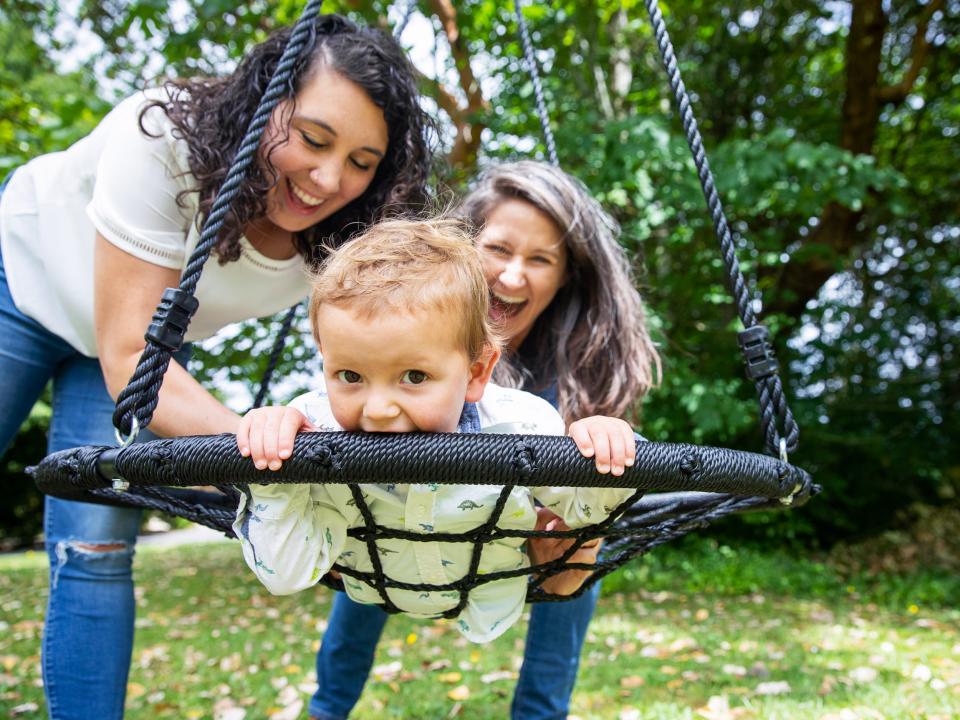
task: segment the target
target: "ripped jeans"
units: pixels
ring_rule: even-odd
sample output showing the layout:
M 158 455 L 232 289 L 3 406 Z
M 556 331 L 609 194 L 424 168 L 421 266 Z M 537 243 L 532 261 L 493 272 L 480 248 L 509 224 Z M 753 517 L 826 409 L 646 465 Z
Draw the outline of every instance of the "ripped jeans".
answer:
M 50 586 L 42 648 L 42 669 L 49 716 L 54 720 L 114 720 L 122 718 L 133 640 L 135 606 L 132 577 L 132 564 L 141 511 L 45 498 L 45 540 L 50 563 Z M 48 444 L 49 451 L 90 444 L 115 445 L 112 417 L 114 403 L 107 392 L 98 360 L 86 357 L 14 307 L 0 256 L 0 408 L 0 450 L 5 450 L 49 380 L 53 380 L 53 402 Z

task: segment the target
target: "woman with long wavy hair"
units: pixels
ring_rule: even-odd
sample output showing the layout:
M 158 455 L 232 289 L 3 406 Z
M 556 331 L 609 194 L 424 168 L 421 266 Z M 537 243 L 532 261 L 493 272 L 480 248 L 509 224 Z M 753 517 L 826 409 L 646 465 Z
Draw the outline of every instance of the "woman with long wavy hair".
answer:
M 582 183 L 556 167 L 541 162 L 525 161 L 496 165 L 481 176 L 458 210 L 476 229 L 491 299 L 491 314 L 506 341 L 504 356 L 494 371 L 494 382 L 536 393 L 558 408 L 567 425 L 590 415 L 633 416 L 633 409 L 660 376 L 660 360 L 647 330 L 645 314 L 615 222 L 588 193 Z M 574 600 L 533 605 L 523 661 L 511 708 L 512 720 L 561 720 L 567 716 L 583 643 L 599 593 L 599 582 Z M 318 689 L 309 706 L 313 720 L 344 720 L 360 697 L 387 616 L 378 606 L 360 605 L 337 593 L 317 660 Z M 567 571 L 543 583 L 552 592 L 566 595 L 580 586 L 588 572 Z M 536 563 L 556 558 L 564 549 L 555 540 L 530 540 L 530 558 Z M 548 510 L 540 508 L 538 529 L 565 529 Z M 571 562 L 595 562 L 599 542 L 569 558 Z
M 0 188 L 0 321 L 5 343 L 0 355 L 0 447 L 6 447 L 48 381 L 54 381 L 49 451 L 77 445 L 113 443 L 113 398 L 125 386 L 144 347 L 143 333 L 165 287 L 175 286 L 199 238 L 199 231 L 291 33 L 284 28 L 253 49 L 230 77 L 180 80 L 135 95 L 119 103 L 88 136 L 62 152 L 41 156 L 17 169 Z M 230 323 L 273 314 L 308 294 L 306 267 L 321 258 L 322 249 L 342 243 L 391 210 L 421 206 L 431 158 L 426 140 L 427 118 L 419 106 L 414 71 L 392 37 L 329 14 L 314 22 L 281 100 L 271 116 L 256 161 L 228 218 L 196 292 L 200 305 L 185 339 L 198 341 Z M 121 719 L 133 639 L 134 599 L 131 569 L 140 511 L 46 498 L 45 536 L 50 562 L 50 589 L 42 656 L 45 691 L 50 718 Z M 170 363 L 150 430 L 161 435 L 233 433 L 240 418 L 204 390 L 180 364 Z

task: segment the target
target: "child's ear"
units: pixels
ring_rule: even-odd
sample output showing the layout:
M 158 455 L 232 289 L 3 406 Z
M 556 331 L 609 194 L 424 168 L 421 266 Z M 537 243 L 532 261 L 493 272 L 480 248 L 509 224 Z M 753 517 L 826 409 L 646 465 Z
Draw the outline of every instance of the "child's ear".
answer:
M 479 359 L 470 364 L 469 377 L 465 401 L 475 403 L 481 399 L 486 386 L 490 380 L 493 370 L 501 355 L 501 350 L 497 347 L 488 344 L 484 348 Z

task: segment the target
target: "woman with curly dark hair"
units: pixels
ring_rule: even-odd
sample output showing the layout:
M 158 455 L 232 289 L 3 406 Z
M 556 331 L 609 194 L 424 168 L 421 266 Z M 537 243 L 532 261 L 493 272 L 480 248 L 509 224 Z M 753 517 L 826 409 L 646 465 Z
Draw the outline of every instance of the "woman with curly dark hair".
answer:
M 283 29 L 253 49 L 233 74 L 223 79 L 176 80 L 122 101 L 91 134 L 63 152 L 40 156 L 17 170 L 0 189 L 0 324 L 5 342 L 0 354 L 0 447 L 6 447 L 48 381 L 54 381 L 49 451 L 84 444 L 113 444 L 113 397 L 126 385 L 144 346 L 143 333 L 165 287 L 175 286 L 198 240 L 199 230 L 291 32 Z M 428 120 L 419 105 L 412 67 L 394 40 L 378 30 L 359 27 L 336 15 L 317 18 L 287 87 L 268 124 L 255 165 L 246 180 L 197 289 L 200 305 L 187 335 L 188 342 L 208 337 L 229 323 L 274 314 L 308 294 L 306 267 L 321 259 L 322 248 L 338 245 L 390 212 L 422 205 L 430 160 L 426 137 Z M 134 599 L 131 569 L 140 511 L 46 498 L 45 535 L 51 570 L 42 663 L 49 716 L 55 718 L 121 718 L 133 638 Z M 180 364 L 170 363 L 150 430 L 161 435 L 234 432 L 240 418 L 204 390 Z

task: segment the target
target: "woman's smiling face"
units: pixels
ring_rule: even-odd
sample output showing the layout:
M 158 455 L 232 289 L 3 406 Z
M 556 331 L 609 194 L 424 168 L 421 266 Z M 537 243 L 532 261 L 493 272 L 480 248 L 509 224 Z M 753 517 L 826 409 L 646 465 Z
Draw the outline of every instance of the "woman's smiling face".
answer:
M 495 206 L 488 216 L 477 241 L 483 261 L 485 275 L 491 292 L 491 318 L 506 335 L 509 349 L 516 351 L 528 335 L 536 320 L 552 301 L 557 292 L 567 280 L 567 250 L 560 230 L 548 216 L 526 201 L 515 199 L 505 199 Z
M 280 121 L 289 116 L 289 136 L 270 152 L 270 160 L 278 175 L 277 183 L 267 195 L 267 218 L 276 226 L 286 232 L 303 231 L 327 218 L 363 194 L 372 182 L 379 164 L 386 154 L 389 136 L 384 114 L 361 87 L 332 69 L 320 67 L 305 83 L 291 112 L 290 102 L 281 103 L 274 111 L 261 147 L 270 147 L 281 135 Z

